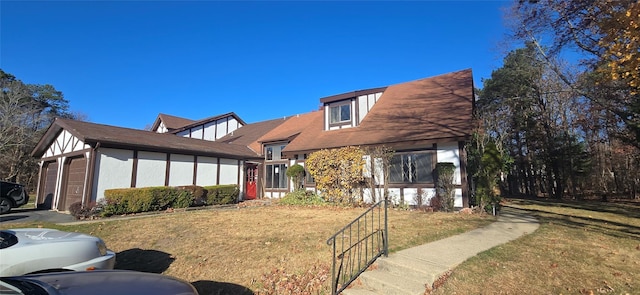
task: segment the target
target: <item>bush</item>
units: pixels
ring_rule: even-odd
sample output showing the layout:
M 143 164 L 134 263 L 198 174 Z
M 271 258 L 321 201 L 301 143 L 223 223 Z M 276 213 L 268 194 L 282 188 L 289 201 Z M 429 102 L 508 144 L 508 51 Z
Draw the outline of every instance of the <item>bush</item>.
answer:
M 287 194 L 282 198 L 278 200 L 278 204 L 289 205 L 325 205 L 327 204 L 324 199 L 323 199 L 312 191 L 300 190 L 296 190 L 298 191 L 291 192 Z
M 101 212 L 102 208 L 101 204 L 91 203 L 87 206 L 83 206 L 81 202 L 75 202 L 69 206 L 69 213 L 77 219 L 85 219 L 97 215 Z
M 436 175 L 437 179 L 436 190 L 436 194 L 440 201 L 440 210 L 447 212 L 451 212 L 454 210 L 455 192 L 455 186 L 453 183 L 454 175 L 456 167 L 453 163 L 447 162 L 436 163 Z
M 219 185 L 215 186 L 208 186 L 204 187 L 204 192 L 206 205 L 215 205 L 234 204 L 238 202 L 239 191 L 237 185 Z
M 162 211 L 171 208 L 186 208 L 194 205 L 195 196 L 199 194 L 204 196 L 204 189 L 196 186 L 185 186 L 183 187 L 151 187 L 141 188 L 111 189 L 105 191 L 105 204 L 101 215 L 106 216 L 128 214 L 153 211 Z

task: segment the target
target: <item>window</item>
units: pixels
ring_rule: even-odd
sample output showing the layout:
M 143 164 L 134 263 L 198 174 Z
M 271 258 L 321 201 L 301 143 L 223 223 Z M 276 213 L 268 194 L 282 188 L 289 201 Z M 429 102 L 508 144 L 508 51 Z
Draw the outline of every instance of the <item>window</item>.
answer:
M 271 147 L 266 147 L 266 153 L 265 151 L 266 159 L 267 160 L 273 160 L 273 148 Z
M 347 121 L 351 121 L 351 103 L 346 103 L 348 104 L 344 104 L 330 107 L 330 122 L 331 124 L 335 123 L 339 123 Z
M 432 157 L 431 153 L 407 153 L 405 154 L 397 154 L 393 156 L 390 165 L 390 177 L 389 179 L 391 183 L 433 183 L 433 178 Z
M 305 182 L 309 184 L 311 184 L 315 183 L 315 179 L 314 178 L 311 174 L 306 168 L 305 171 Z
M 286 173 L 287 168 L 286 164 L 270 164 L 266 165 L 265 186 L 267 188 L 278 188 L 285 189 L 288 187 L 288 183 Z
M 281 147 L 280 145 L 280 159 L 285 159 L 283 152 L 284 148 L 285 150 L 286 145 L 282 145 Z

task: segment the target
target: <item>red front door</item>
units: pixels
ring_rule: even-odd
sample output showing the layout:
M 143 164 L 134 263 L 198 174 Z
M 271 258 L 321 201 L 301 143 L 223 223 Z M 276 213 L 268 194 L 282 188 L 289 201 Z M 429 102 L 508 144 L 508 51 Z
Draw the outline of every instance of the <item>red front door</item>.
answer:
M 246 199 L 250 200 L 255 199 L 256 199 L 257 195 L 257 173 L 258 169 L 256 164 L 248 164 L 246 170 Z

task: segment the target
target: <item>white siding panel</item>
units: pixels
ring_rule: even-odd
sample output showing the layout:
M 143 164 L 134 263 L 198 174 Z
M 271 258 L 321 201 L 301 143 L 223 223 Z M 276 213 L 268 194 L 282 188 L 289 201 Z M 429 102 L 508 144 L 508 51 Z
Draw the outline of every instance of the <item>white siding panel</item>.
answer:
M 215 122 L 211 123 L 207 123 L 204 127 L 204 139 L 207 140 L 211 141 L 215 141 L 216 137 L 215 139 L 216 127 Z
M 460 158 L 459 151 L 457 143 L 448 143 L 444 144 L 438 144 L 438 148 L 437 157 L 439 163 L 446 162 L 450 162 L 454 164 L 456 168 L 454 176 L 454 184 L 461 185 L 460 166 Z
M 240 125 L 238 121 L 234 118 L 233 117 L 229 117 L 228 126 L 228 133 L 230 133 L 236 130 L 241 126 L 238 125 Z
M 186 130 L 184 131 L 183 131 L 176 133 L 177 136 L 186 137 L 190 137 L 190 130 Z
M 424 205 L 430 205 L 430 202 L 433 197 L 435 197 L 436 193 L 436 189 L 434 188 L 431 188 L 427 189 L 421 189 L 421 193 L 422 203 Z
M 123 188 L 129 188 L 131 185 L 131 177 L 133 169 L 133 151 L 129 150 L 113 149 L 103 148 L 98 150 L 96 161 L 96 169 L 94 181 L 94 193 L 97 202 L 104 198 L 104 191 L 108 189 Z
M 203 139 L 203 126 L 199 126 L 194 128 L 191 130 L 191 138 L 198 139 Z
M 200 186 L 204 186 L 217 185 L 216 180 L 217 182 L 217 158 L 207 157 L 198 157 L 197 159 L 198 163 L 197 166 L 196 185 Z
M 390 200 L 392 204 L 400 204 L 400 198 L 401 192 L 399 188 L 390 188 L 389 191 L 389 200 Z
M 377 98 L 378 94 L 369 94 L 371 95 L 367 95 L 367 100 L 369 108 L 369 111 L 372 108 L 377 101 Z
M 463 207 L 462 193 L 462 189 L 455 189 L 454 206 L 455 207 Z
M 238 160 L 230 159 L 220 159 L 220 185 L 231 184 L 238 184 Z
M 136 179 L 136 187 L 141 187 L 164 186 L 166 174 L 166 153 L 142 152 L 138 152 L 138 161 Z
M 217 130 L 216 131 L 216 140 L 226 135 L 227 133 L 228 124 L 227 124 L 226 120 L 220 120 L 216 121 Z
M 404 200 L 405 204 L 410 205 L 418 205 L 418 202 L 421 197 L 417 188 L 405 188 L 403 191 Z
M 358 104 L 359 119 L 358 124 L 365 118 L 369 110 L 368 107 L 368 103 L 367 96 L 365 95 L 361 96 L 359 96 L 357 100 Z
M 171 154 L 170 159 L 169 186 L 193 185 L 194 165 L 194 156 L 190 155 Z

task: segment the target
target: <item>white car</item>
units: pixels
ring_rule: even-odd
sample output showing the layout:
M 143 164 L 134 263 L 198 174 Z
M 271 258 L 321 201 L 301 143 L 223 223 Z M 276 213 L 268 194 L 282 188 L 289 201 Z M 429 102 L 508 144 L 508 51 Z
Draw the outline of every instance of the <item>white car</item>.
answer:
M 59 271 L 81 271 L 101 269 L 113 269 L 115 265 L 115 253 L 107 249 L 106 245 L 100 238 L 80 233 L 68 232 L 53 229 L 35 228 L 26 228 L 24 229 L 12 229 L 0 230 L 0 277 Z

